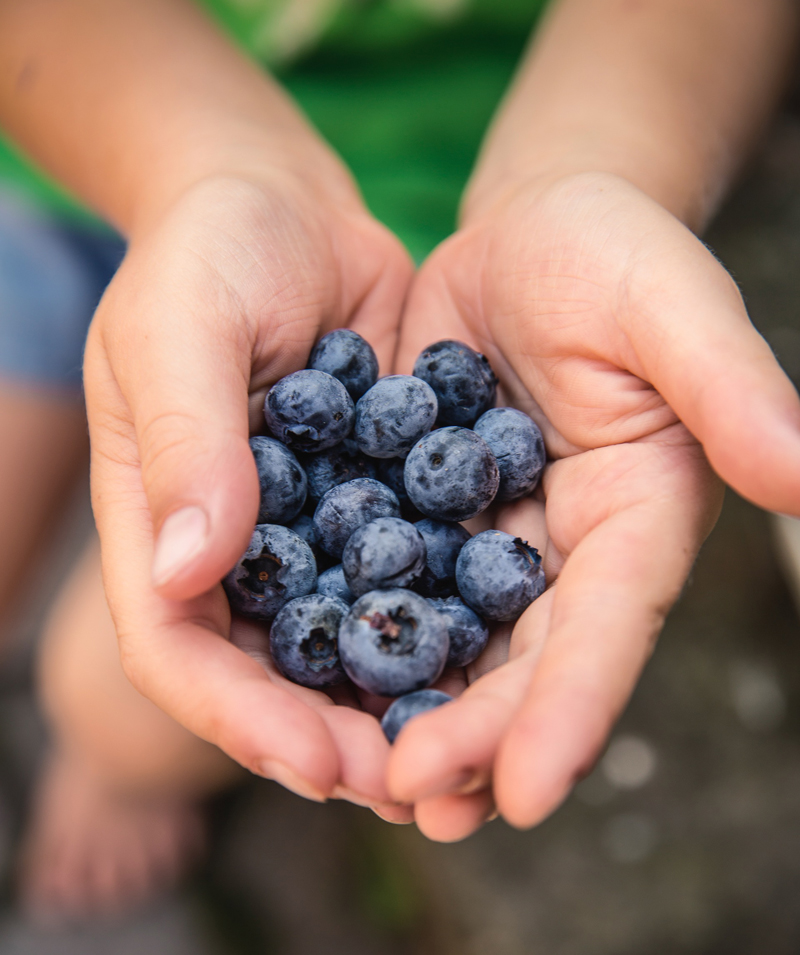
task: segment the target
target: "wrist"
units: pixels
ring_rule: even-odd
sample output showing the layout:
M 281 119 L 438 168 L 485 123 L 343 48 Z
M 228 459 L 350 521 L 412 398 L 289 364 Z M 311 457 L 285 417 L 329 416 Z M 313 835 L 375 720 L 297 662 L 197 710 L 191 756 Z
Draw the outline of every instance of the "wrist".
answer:
M 364 207 L 359 193 L 348 171 L 333 153 L 309 129 L 278 130 L 261 128 L 246 124 L 229 124 L 204 131 L 199 125 L 194 128 L 190 140 L 169 148 L 122 192 L 124 200 L 110 215 L 132 239 L 139 236 L 160 220 L 184 195 L 200 185 L 211 181 L 238 180 L 310 199 L 319 206 L 333 205 L 352 210 Z
M 728 179 L 728 163 L 719 162 L 705 168 L 691 156 L 659 148 L 659 143 L 638 144 L 630 138 L 615 139 L 611 136 L 597 143 L 587 142 L 588 137 L 577 137 L 561 149 L 554 145 L 522 160 L 489 151 L 482 157 L 465 191 L 460 213 L 460 224 L 466 225 L 490 213 L 493 209 L 505 204 L 522 191 L 538 191 L 565 179 L 590 176 L 624 180 L 654 200 L 695 232 L 702 231 L 723 195 Z

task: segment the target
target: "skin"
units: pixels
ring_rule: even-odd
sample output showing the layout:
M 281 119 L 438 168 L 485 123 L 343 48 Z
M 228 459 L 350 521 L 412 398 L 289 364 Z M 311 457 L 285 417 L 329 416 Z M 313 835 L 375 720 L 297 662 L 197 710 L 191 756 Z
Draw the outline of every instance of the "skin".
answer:
M 491 132 L 465 198 L 459 231 L 432 256 L 415 280 L 403 249 L 366 211 L 349 177 L 273 83 L 232 50 L 191 4 L 175 0 L 13 0 L 0 7 L 0 119 L 26 150 L 128 234 L 131 250 L 97 312 L 87 348 L 85 376 L 91 434 L 93 498 L 102 544 L 105 581 L 125 671 L 135 687 L 192 732 L 216 744 L 241 764 L 313 799 L 342 795 L 400 822 L 410 816 L 391 801 L 413 803 L 417 825 L 433 839 L 461 839 L 498 809 L 513 825 L 532 826 L 554 808 L 596 756 L 720 507 L 721 486 L 705 459 L 740 492 L 765 506 L 800 514 L 800 404 L 764 342 L 754 333 L 733 282 L 692 234 L 710 215 L 779 89 L 795 26 L 790 0 L 609 0 L 562 0 L 555 4 Z M 257 510 L 257 481 L 246 440 L 268 386 L 303 363 L 319 332 L 347 324 L 374 344 L 383 371 L 409 372 L 434 317 L 440 337 L 461 338 L 488 354 L 508 400 L 533 414 L 543 428 L 552 459 L 539 499 L 509 506 L 497 521 L 541 549 L 554 586 L 470 668 L 471 685 L 455 704 L 409 723 L 391 754 L 365 698 L 339 700 L 288 684 L 271 669 L 258 632 L 246 628 L 231 642 L 229 613 L 218 582 L 245 548 Z M 203 527 L 194 548 L 153 581 L 152 562 L 166 550 L 168 517 L 191 506 Z M 464 689 L 464 675 L 448 674 L 441 689 Z M 400 346 L 393 360 L 405 294 Z

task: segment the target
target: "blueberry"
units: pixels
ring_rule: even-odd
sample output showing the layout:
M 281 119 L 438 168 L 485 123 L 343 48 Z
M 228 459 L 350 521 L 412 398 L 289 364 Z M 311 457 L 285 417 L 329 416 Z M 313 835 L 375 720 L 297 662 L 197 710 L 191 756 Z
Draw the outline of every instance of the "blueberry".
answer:
M 318 546 L 318 540 L 314 527 L 312 517 L 306 514 L 300 514 L 298 517 L 287 526 L 299 536 L 310 546 L 313 552 Z
M 401 457 L 376 460 L 377 470 L 377 479 L 392 489 L 398 498 L 403 518 L 412 522 L 418 521 L 423 516 L 411 502 L 405 487 L 404 474 L 405 458 Z
M 458 593 L 455 577 L 456 560 L 463 545 L 472 535 L 458 523 L 434 520 L 427 518 L 415 523 L 415 527 L 425 541 L 427 554 L 426 565 L 421 576 L 414 585 L 413 589 L 424 596 L 434 598 L 454 596 Z
M 389 458 L 406 454 L 418 440 L 431 429 L 436 419 L 437 405 L 435 394 L 426 383 L 412 376 L 394 375 L 379 380 L 357 403 L 354 436 L 361 450 L 372 457 Z
M 250 446 L 256 462 L 260 489 L 260 502 L 258 516 L 258 523 L 288 523 L 294 519 L 302 509 L 307 493 L 307 482 L 306 475 L 293 453 L 282 443 L 272 438 L 259 436 L 250 439 Z
M 356 598 L 348 586 L 342 565 L 338 564 L 326 570 L 320 574 L 317 580 L 317 593 L 342 600 L 349 606 L 355 602 Z
M 422 352 L 414 365 L 413 375 L 425 381 L 431 386 L 438 400 L 438 424 L 471 427 L 478 417 L 494 405 L 497 379 L 486 357 L 461 342 L 450 340 L 443 340 L 431 345 Z
M 404 695 L 395 700 L 386 711 L 380 724 L 388 741 L 393 743 L 404 725 L 411 719 L 420 714 L 452 701 L 452 697 L 438 690 L 426 689 Z
M 261 619 L 272 619 L 289 600 L 311 593 L 316 585 L 317 570 L 313 554 L 308 544 L 294 532 L 282 525 L 262 524 L 255 527 L 248 549 L 238 563 L 223 580 L 223 585 L 233 610 L 245 616 Z
M 483 651 L 488 641 L 489 631 L 485 621 L 480 617 L 458 597 L 454 596 L 442 599 L 433 598 L 429 601 L 446 619 L 450 643 L 450 647 L 446 667 L 463 667 L 473 662 Z
M 400 517 L 399 501 L 391 490 L 376 480 L 368 478 L 361 478 L 337 486 L 328 491 L 319 502 L 314 515 L 314 524 L 320 545 L 331 556 L 341 559 L 344 548 L 351 534 L 359 527 L 381 517 Z
M 341 623 L 339 634 L 339 649 L 341 661 L 349 677 L 362 689 L 381 696 L 398 696 L 430 686 L 441 674 L 447 658 L 449 645 L 446 622 L 440 613 L 424 598 L 408 590 L 375 590 L 358 599 Z
M 294 450 L 305 451 L 322 451 L 335 445 L 349 435 L 354 421 L 354 408 L 352 400 L 341 382 L 324 372 L 315 370 L 302 370 L 284 377 L 273 386 L 267 394 L 264 406 L 264 414 L 268 428 L 274 436 Z
M 333 487 L 358 478 L 369 477 L 376 478 L 376 463 L 358 450 L 354 442 L 346 438 L 340 445 L 317 454 L 308 454 L 302 458 L 308 481 L 308 494 L 314 500 L 318 500 Z
M 460 594 L 465 603 L 489 620 L 506 621 L 516 619 L 545 590 L 545 578 L 538 551 L 519 538 L 497 530 L 489 530 L 475 535 L 463 547 L 457 561 L 456 578 Z
M 357 401 L 376 381 L 378 376 L 378 361 L 372 348 L 366 340 L 356 333 L 348 329 L 336 329 L 323 336 L 315 346 L 311 353 L 308 364 L 308 368 L 320 370 L 329 374 L 341 382 L 352 397 L 353 401 Z
M 453 521 L 467 520 L 482 512 L 494 499 L 499 483 L 499 471 L 491 450 L 481 437 L 469 430 L 457 427 L 445 427 L 432 432 L 421 439 L 408 455 L 404 470 L 406 490 L 413 504 L 426 516 L 440 520 Z
M 531 493 L 537 485 L 546 460 L 545 446 L 541 431 L 534 421 L 525 413 L 513 408 L 504 407 L 488 410 L 475 424 L 474 429 L 488 444 L 496 458 L 500 475 L 500 482 L 497 501 L 511 501 Z
M 317 688 L 332 686 L 346 682 L 347 676 L 340 662 L 338 651 L 338 633 L 341 620 L 348 611 L 348 605 L 339 599 L 319 594 L 312 594 L 292 600 L 282 608 L 273 621 L 270 632 L 270 650 L 272 658 L 279 671 L 287 678 L 303 686 Z
M 359 597 L 373 590 L 410 586 L 421 574 L 425 566 L 426 556 L 425 541 L 414 525 L 395 517 L 378 518 L 360 527 L 352 534 L 344 548 L 342 562 L 345 578 L 352 592 Z

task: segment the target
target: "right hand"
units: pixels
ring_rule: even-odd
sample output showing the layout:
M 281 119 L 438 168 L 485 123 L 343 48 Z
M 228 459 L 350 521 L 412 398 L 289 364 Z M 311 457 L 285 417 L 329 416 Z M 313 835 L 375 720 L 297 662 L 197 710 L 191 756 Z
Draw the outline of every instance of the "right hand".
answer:
M 327 695 L 291 684 L 238 648 L 258 646 L 260 629 L 236 622 L 232 643 L 230 610 L 219 581 L 245 551 L 256 519 L 259 491 L 248 435 L 263 429 L 262 405 L 267 389 L 281 377 L 304 366 L 316 337 L 330 328 L 347 324 L 375 346 L 383 373 L 389 370 L 412 266 L 400 243 L 370 216 L 352 187 L 323 193 L 293 171 L 271 170 L 262 177 L 211 177 L 191 187 L 142 233 L 132 236 L 128 254 L 100 304 L 86 345 L 85 384 L 92 445 L 92 496 L 102 546 L 104 577 L 126 674 L 136 688 L 189 730 L 220 747 L 240 764 L 314 799 L 337 795 L 373 806 L 399 820 L 411 811 L 392 806 L 384 781 L 388 747 L 376 719 L 352 705 L 336 706 Z

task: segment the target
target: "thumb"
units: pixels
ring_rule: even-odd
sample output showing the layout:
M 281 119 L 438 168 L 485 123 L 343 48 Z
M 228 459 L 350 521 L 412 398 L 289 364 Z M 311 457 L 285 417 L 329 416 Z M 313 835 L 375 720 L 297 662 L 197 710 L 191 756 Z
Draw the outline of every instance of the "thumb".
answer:
M 85 363 L 87 401 L 95 453 L 129 465 L 130 470 L 137 471 L 149 506 L 152 541 L 141 541 L 143 547 L 152 546 L 152 581 L 162 596 L 177 600 L 188 599 L 208 590 L 228 572 L 247 547 L 257 516 L 259 493 L 255 463 L 248 444 L 248 392 L 252 345 L 236 317 L 228 319 L 219 295 L 194 289 L 190 298 L 172 295 L 157 282 L 130 281 L 122 268 L 100 308 L 88 342 Z M 96 485 L 92 490 L 99 523 L 111 489 Z M 214 303 L 213 315 L 203 303 Z
M 719 475 L 743 496 L 768 509 L 800 516 L 800 399 L 769 347 L 750 322 L 740 294 L 731 277 L 702 244 L 683 229 L 671 254 L 668 275 L 662 266 L 652 271 L 628 318 L 628 332 L 643 367 L 643 376 L 652 382 L 703 447 L 710 462 Z

